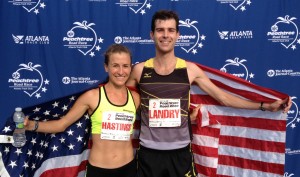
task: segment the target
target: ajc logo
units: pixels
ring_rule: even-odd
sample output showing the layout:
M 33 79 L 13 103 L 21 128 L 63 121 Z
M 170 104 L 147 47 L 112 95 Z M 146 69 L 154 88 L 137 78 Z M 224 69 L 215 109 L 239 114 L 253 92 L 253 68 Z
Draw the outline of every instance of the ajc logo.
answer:
M 12 83 L 13 85 L 8 87 L 14 88 L 12 89 L 17 90 L 21 90 L 25 93 L 30 97 L 35 96 L 36 98 L 40 98 L 41 97 L 41 93 L 39 92 L 46 92 L 47 90 L 46 85 L 49 85 L 49 80 L 44 80 L 42 73 L 36 68 L 41 67 L 41 65 L 37 64 L 35 65 L 34 66 L 32 62 L 30 62 L 26 65 L 27 64 L 19 64 L 20 68 L 13 72 L 12 76 L 13 77 L 8 80 L 8 83 Z
M 299 111 L 298 108 L 297 104 L 293 101 L 292 102 L 292 106 L 290 110 L 289 109 L 287 119 L 287 123 L 286 127 L 291 127 L 292 129 L 295 128 L 297 123 L 300 123 Z M 291 97 L 292 100 L 297 99 L 297 97 Z
M 129 7 L 129 9 L 133 11 L 136 15 L 137 14 L 139 13 L 143 15 L 146 13 L 146 9 L 151 9 L 152 6 L 150 2 L 148 1 L 150 0 L 141 0 L 143 1 L 137 0 L 132 1 L 124 0 L 119 0 L 118 4 L 117 2 L 116 4 L 122 7 Z
M 103 42 L 104 38 L 103 40 L 100 36 L 99 40 L 98 37 L 95 31 L 91 26 L 96 25 L 93 23 L 87 24 L 87 21 L 83 21 L 82 23 L 80 22 L 75 22 L 72 24 L 76 25 L 70 29 L 67 33 L 67 37 L 64 37 L 63 40 L 67 42 L 66 47 L 71 48 L 75 48 L 84 55 L 88 54 L 92 57 L 96 56 L 95 55 L 95 51 L 99 52 L 101 48 L 98 44 Z
M 36 14 L 38 14 L 40 8 L 44 9 L 46 5 L 45 4 L 45 3 L 41 1 L 43 0 L 13 0 L 8 2 L 12 3 L 14 5 L 22 6 L 28 13 L 32 12 Z
M 219 70 L 226 73 L 229 72 L 233 75 L 246 80 L 250 82 L 250 78 L 254 78 L 254 74 L 252 72 L 249 76 L 249 73 L 247 67 L 242 63 L 248 61 L 244 59 L 239 60 L 239 58 L 237 57 L 234 59 L 230 59 L 226 60 L 227 64 L 226 64 Z
M 286 76 L 284 77 L 289 76 L 294 76 L 292 77 L 300 76 L 300 72 L 299 71 L 295 71 L 292 69 L 277 69 L 273 70 L 275 69 L 271 69 L 267 71 L 267 74 L 269 77 L 273 77 Z
M 271 28 L 271 32 L 269 32 L 266 34 L 272 38 L 268 40 L 270 40 L 273 42 L 278 43 L 278 42 L 287 49 L 290 48 L 294 50 L 296 49 L 296 43 L 300 44 L 300 41 L 298 27 L 293 21 L 294 20 L 297 18 L 293 17 L 290 18 L 289 15 L 287 15 L 283 18 L 284 17 L 277 17 L 278 21 L 274 23 Z
M 198 22 L 196 21 L 194 21 L 190 22 L 190 19 L 186 19 L 185 21 L 180 20 L 179 23 L 180 28 L 181 26 L 181 34 L 178 39 L 175 45 L 181 47 L 181 49 L 188 53 L 191 51 L 194 54 L 198 53 L 197 50 L 197 48 L 201 48 L 204 46 L 202 42 L 199 41 L 204 41 L 206 38 L 206 36 L 202 34 L 201 37 L 199 31 L 195 25 L 194 24 Z

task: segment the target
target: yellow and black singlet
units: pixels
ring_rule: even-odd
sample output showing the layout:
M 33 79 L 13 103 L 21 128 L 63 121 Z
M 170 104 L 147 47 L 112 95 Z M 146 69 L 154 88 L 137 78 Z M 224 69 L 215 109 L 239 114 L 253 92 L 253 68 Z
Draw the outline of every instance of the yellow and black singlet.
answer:
M 155 72 L 153 63 L 155 59 L 151 58 L 145 62 L 139 85 L 141 97 L 141 119 L 140 142 L 141 145 L 148 148 L 162 150 L 166 150 L 177 149 L 185 147 L 191 142 L 191 127 L 189 117 L 189 101 L 190 85 L 187 72 L 186 61 L 177 57 L 176 67 L 173 72 L 167 75 L 160 75 Z
M 123 105 L 115 105 L 109 101 L 104 86 L 99 88 L 99 101 L 95 111 L 91 114 L 92 134 L 100 134 L 101 139 L 116 140 L 130 140 L 130 136 L 133 131 L 133 124 L 135 120 L 136 116 L 136 109 L 133 98 L 131 93 L 127 88 L 127 102 Z

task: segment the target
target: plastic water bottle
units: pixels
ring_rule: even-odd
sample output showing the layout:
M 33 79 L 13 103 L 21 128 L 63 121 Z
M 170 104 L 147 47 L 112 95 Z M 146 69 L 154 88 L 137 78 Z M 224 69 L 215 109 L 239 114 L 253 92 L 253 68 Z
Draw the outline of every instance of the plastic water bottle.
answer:
M 22 113 L 22 108 L 18 107 L 14 109 L 16 110 L 15 111 L 13 115 L 13 119 L 16 125 L 16 127 L 13 133 L 13 135 L 14 143 L 12 145 L 16 147 L 20 147 L 24 146 L 26 142 L 26 138 L 24 126 L 24 120 L 25 116 L 23 112 Z

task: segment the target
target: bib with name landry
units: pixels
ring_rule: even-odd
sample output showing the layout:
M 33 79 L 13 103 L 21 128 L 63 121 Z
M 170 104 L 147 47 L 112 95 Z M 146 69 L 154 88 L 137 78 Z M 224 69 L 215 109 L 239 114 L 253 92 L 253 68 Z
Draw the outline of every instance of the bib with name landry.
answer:
M 154 68 L 153 59 L 150 59 L 146 61 L 143 69 L 139 85 L 141 97 L 141 119 L 140 142 L 142 146 L 153 149 L 164 150 L 177 149 L 185 147 L 191 142 L 191 128 L 189 120 L 189 95 L 190 87 L 185 60 L 177 58 L 176 66 L 173 72 L 168 75 L 160 75 L 155 72 Z
M 130 136 L 133 131 L 133 124 L 135 120 L 136 114 L 136 109 L 133 98 L 130 91 L 127 88 L 127 102 L 123 105 L 115 105 L 108 100 L 104 86 L 99 88 L 99 101 L 98 105 L 95 110 L 91 115 L 92 130 L 92 134 L 100 134 L 100 139 L 115 140 L 122 140 L 126 141 L 130 140 Z

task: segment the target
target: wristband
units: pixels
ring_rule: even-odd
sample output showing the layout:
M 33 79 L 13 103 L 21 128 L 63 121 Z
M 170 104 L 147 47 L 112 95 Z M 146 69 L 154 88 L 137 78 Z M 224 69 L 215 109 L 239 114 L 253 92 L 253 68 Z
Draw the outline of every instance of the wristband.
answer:
M 267 110 L 263 107 L 264 102 L 261 102 L 259 109 L 262 111 L 263 111 Z
M 35 119 L 34 124 L 34 128 L 31 130 L 35 132 L 38 128 L 39 126 L 39 121 L 36 121 Z

